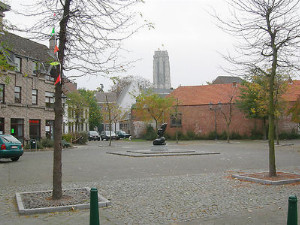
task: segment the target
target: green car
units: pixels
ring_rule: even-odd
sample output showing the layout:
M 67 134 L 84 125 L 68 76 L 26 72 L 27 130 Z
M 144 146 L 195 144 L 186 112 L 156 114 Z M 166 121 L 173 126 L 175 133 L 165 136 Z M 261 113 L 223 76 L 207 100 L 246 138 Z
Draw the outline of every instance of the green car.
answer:
M 23 154 L 23 146 L 21 142 L 13 136 L 11 135 L 0 135 L 0 158 L 9 158 L 13 161 L 17 161 Z

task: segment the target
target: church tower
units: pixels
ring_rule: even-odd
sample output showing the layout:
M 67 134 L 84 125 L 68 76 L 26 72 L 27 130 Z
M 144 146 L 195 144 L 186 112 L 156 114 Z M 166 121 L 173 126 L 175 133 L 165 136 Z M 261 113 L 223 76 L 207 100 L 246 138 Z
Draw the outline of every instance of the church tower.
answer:
M 155 89 L 169 89 L 171 88 L 170 71 L 170 66 L 168 52 L 166 51 L 157 50 L 159 51 L 155 51 L 155 53 L 153 57 L 153 84 Z

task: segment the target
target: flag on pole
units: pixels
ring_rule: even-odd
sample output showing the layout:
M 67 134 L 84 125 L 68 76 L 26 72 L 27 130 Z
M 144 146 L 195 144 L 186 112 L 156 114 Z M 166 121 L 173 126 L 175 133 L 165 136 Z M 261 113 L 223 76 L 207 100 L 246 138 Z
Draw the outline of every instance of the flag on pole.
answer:
M 56 85 L 58 83 L 62 84 L 61 83 L 61 75 L 59 73 L 59 76 L 58 76 L 54 85 Z
M 58 49 L 57 45 L 55 45 L 54 52 L 55 53 L 59 51 L 59 47 Z
M 51 35 L 53 35 L 51 36 L 55 35 L 55 28 L 53 27 Z

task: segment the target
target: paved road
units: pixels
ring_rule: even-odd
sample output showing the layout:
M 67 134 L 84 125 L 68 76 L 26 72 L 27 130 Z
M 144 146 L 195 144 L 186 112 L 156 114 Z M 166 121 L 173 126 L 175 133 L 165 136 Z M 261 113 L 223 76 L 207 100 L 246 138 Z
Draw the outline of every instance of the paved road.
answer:
M 168 142 L 168 148 L 176 150 L 199 150 L 207 152 L 221 152 L 219 155 L 136 158 L 106 154 L 110 151 L 147 150 L 151 148 L 151 142 L 133 142 L 119 141 L 113 142 L 113 146 L 108 147 L 108 142 L 94 141 L 87 145 L 63 151 L 63 183 L 66 188 L 70 187 L 95 186 L 104 197 L 111 199 L 112 207 L 100 210 L 102 224 L 217 224 L 284 224 L 286 220 L 287 199 L 290 194 L 296 194 L 300 197 L 300 189 L 298 185 L 268 186 L 230 179 L 230 174 L 239 172 L 266 171 L 268 167 L 268 151 L 267 142 L 261 141 L 235 141 L 230 144 L 220 141 L 202 141 L 174 143 Z M 89 210 L 32 216 L 19 216 L 16 211 L 14 193 L 19 191 L 51 189 L 52 179 L 52 151 L 41 151 L 37 152 L 26 152 L 17 163 L 6 160 L 0 160 L 0 218 L 1 224 L 88 224 L 89 216 Z M 290 141 L 281 143 L 286 145 L 276 147 L 276 158 L 278 170 L 300 173 L 300 141 Z M 287 145 L 291 143 L 295 145 Z

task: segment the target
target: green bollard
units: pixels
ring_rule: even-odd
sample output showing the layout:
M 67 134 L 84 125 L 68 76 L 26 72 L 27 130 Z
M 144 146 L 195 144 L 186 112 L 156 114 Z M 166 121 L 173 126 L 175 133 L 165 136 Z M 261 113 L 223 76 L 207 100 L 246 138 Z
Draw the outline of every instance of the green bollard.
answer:
M 289 199 L 288 208 L 288 212 L 287 225 L 298 225 L 297 207 L 297 198 L 294 194 L 293 196 L 290 196 Z
M 100 225 L 99 216 L 98 198 L 98 190 L 95 188 L 91 188 L 90 195 L 90 225 Z

